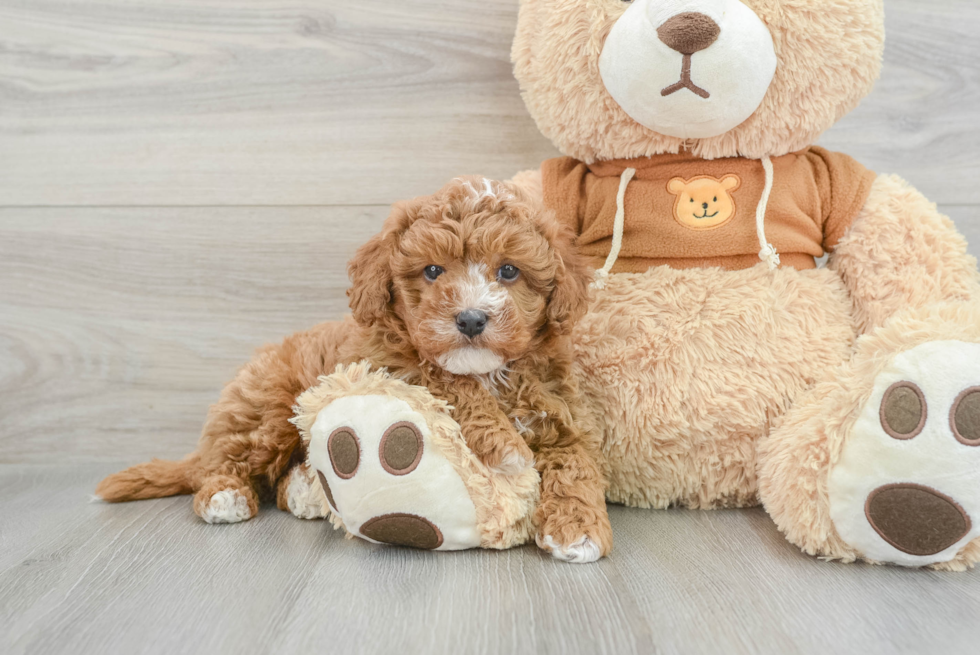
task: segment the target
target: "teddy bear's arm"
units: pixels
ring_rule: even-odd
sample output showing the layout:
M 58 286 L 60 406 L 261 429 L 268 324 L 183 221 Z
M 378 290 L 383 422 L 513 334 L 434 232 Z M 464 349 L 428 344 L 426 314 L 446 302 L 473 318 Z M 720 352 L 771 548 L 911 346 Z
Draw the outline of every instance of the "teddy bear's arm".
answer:
M 836 247 L 828 262 L 828 267 L 839 272 L 852 299 L 859 330 L 863 333 L 870 332 L 900 311 L 946 301 L 961 301 L 980 298 L 980 286 L 975 259 L 968 254 L 966 242 L 949 219 L 938 212 L 936 206 L 898 176 L 883 176 L 876 178 L 864 207 Z
M 512 185 L 523 188 L 527 192 L 534 198 L 538 200 L 543 200 L 542 174 L 540 169 L 530 169 L 518 173 L 507 182 Z

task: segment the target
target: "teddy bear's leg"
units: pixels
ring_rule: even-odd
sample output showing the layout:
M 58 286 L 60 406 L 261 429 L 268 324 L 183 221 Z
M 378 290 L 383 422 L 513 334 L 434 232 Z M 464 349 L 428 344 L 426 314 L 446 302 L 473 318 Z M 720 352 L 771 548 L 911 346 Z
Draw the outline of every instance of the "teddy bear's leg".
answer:
M 292 467 L 279 481 L 277 487 L 277 505 L 281 510 L 290 512 L 296 517 L 304 519 L 317 519 L 324 518 L 329 514 L 324 505 L 324 494 L 315 471 L 306 463 L 301 463 Z
M 858 559 L 909 566 L 963 569 L 980 559 L 980 307 L 972 303 L 947 303 L 894 318 L 858 341 L 855 356 L 798 400 L 759 448 L 759 489 L 767 510 L 788 539 L 810 554 L 847 561 Z
M 195 513 L 208 523 L 212 524 L 241 522 L 252 518 L 258 512 L 258 496 L 250 481 L 242 478 L 229 469 L 206 476 L 203 480 L 200 489 L 196 492 L 193 505 Z
M 318 482 L 322 513 L 329 512 L 334 524 L 367 541 L 437 550 L 456 550 L 477 547 L 504 548 L 527 541 L 533 529 L 531 519 L 538 495 L 538 475 L 532 467 L 512 477 L 493 473 L 469 451 L 455 421 L 449 416 L 446 404 L 434 398 L 426 389 L 393 379 L 383 372 L 370 372 L 366 365 L 353 365 L 328 377 L 297 400 L 300 410 L 296 422 L 308 444 L 308 473 L 301 469 L 291 472 L 289 485 L 305 486 L 313 475 Z M 306 504 L 312 491 L 308 489 L 296 495 Z M 314 513 L 308 509 L 289 507 L 295 514 Z

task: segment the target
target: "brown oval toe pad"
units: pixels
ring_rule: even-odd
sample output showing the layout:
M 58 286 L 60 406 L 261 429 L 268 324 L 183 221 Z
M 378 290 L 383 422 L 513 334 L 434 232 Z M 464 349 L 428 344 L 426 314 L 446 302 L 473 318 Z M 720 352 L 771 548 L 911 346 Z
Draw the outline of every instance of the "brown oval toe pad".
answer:
M 962 507 L 951 498 L 933 488 L 911 483 L 900 483 L 881 486 L 873 490 L 867 498 L 865 512 L 869 523 L 884 540 L 900 551 L 914 556 L 927 556 L 936 554 L 953 545 L 969 532 L 972 526 L 971 520 Z
M 360 460 L 360 443 L 352 428 L 343 427 L 335 430 L 330 436 L 327 443 L 328 452 L 333 469 L 337 476 L 343 479 L 350 479 L 357 471 Z
M 361 526 L 359 532 L 366 537 L 381 543 L 424 549 L 435 549 L 443 544 L 443 536 L 440 530 L 431 522 L 419 516 L 403 513 L 394 513 L 378 516 L 370 519 Z
M 405 475 L 413 471 L 418 465 L 422 456 L 423 448 L 423 440 L 417 426 L 409 422 L 399 422 L 388 428 L 381 441 L 379 449 L 379 455 L 382 466 L 389 473 L 393 475 Z
M 965 445 L 974 446 L 980 446 L 980 387 L 973 387 L 964 391 L 956 398 L 950 413 L 950 425 L 956 439 Z
M 880 408 L 880 421 L 883 429 L 891 437 L 900 440 L 912 439 L 921 432 L 925 424 L 927 416 L 927 407 L 924 395 L 920 388 L 912 382 L 903 381 L 894 384 L 886 390 Z

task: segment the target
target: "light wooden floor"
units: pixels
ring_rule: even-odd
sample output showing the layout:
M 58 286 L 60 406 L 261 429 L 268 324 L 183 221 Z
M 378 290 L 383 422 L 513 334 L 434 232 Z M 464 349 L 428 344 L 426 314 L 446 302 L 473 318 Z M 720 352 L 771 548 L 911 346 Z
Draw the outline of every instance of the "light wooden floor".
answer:
M 266 652 L 541 653 L 976 653 L 980 634 L 980 573 L 952 574 L 824 563 L 804 556 L 784 541 L 761 510 L 716 512 L 611 510 L 618 546 L 610 559 L 589 567 L 557 564 L 530 548 L 501 553 L 430 554 L 346 541 L 321 522 L 303 522 L 269 508 L 246 525 L 213 527 L 196 520 L 185 497 L 110 507 L 87 499 L 102 475 L 150 456 L 177 457 L 192 449 L 209 401 L 256 346 L 345 311 L 344 261 L 379 225 L 391 200 L 431 191 L 461 172 L 506 177 L 555 153 L 525 113 L 507 60 L 517 0 L 289 0 L 0 0 L 0 653 L 262 653 Z M 889 39 L 884 75 L 872 97 L 821 140 L 877 170 L 900 173 L 923 190 L 959 223 L 980 256 L 980 8 L 976 0 L 887 0 Z

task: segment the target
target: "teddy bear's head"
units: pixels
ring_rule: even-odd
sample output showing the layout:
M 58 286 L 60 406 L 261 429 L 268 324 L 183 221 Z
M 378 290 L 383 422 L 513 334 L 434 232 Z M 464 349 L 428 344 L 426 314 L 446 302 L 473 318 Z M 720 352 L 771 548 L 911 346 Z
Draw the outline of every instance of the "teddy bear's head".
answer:
M 566 154 L 585 161 L 640 157 L 687 150 L 704 158 L 777 156 L 806 147 L 868 94 L 880 69 L 884 40 L 883 0 L 522 0 L 512 57 L 526 103 L 541 130 Z

